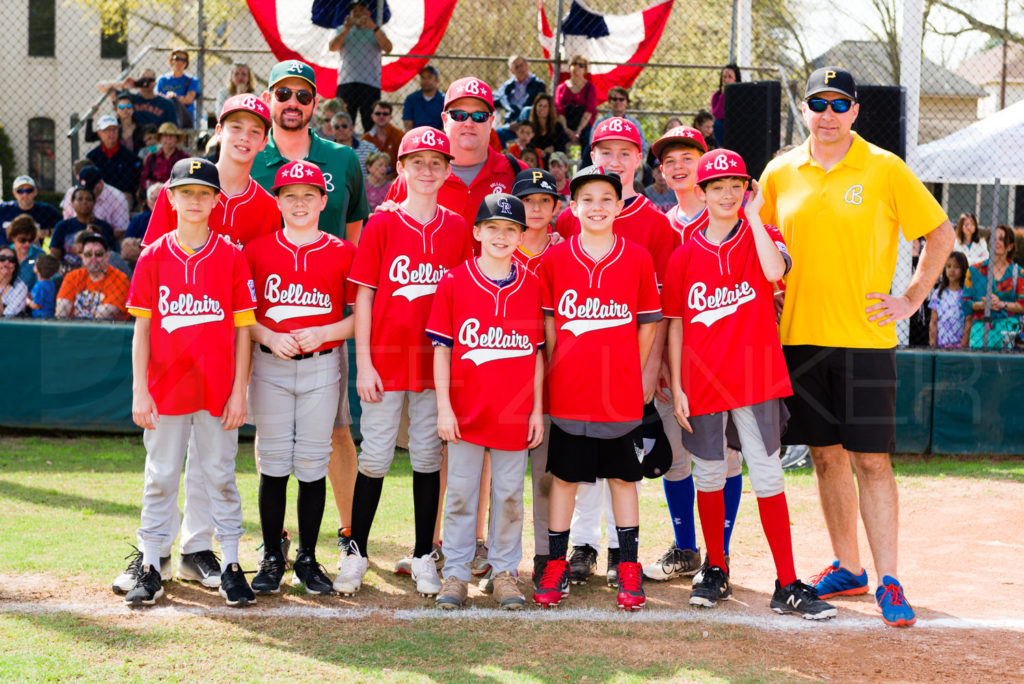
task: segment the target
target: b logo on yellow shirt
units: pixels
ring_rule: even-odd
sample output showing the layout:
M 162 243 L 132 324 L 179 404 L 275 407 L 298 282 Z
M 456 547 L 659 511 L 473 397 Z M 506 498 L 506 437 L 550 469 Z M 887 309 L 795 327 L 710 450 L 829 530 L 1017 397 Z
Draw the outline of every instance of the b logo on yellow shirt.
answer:
M 863 185 L 859 184 L 856 184 L 849 187 L 846 192 L 843 200 L 848 204 L 859 205 L 863 202 L 862 192 L 863 194 Z

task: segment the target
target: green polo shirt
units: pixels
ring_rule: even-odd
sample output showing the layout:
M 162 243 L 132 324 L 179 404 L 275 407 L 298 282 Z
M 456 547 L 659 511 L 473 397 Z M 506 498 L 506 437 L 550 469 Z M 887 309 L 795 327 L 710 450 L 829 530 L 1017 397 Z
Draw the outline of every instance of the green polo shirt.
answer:
M 344 238 L 346 224 L 365 220 L 369 213 L 363 178 L 357 156 L 352 149 L 321 138 L 309 130 L 311 139 L 310 148 L 305 160 L 317 165 L 324 175 L 327 190 L 328 202 L 319 219 L 319 229 L 330 234 Z M 268 191 L 272 190 L 277 172 L 288 160 L 281 155 L 276 145 L 272 129 L 266 147 L 254 159 L 251 174 L 254 180 Z

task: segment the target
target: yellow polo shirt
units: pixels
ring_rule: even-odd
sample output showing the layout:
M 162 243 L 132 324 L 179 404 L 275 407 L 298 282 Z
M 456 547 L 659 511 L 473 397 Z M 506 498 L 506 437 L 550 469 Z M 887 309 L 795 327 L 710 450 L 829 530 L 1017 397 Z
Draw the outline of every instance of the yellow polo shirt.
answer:
M 766 200 L 760 214 L 764 223 L 779 226 L 794 264 L 787 276 L 785 305 L 779 328 L 782 344 L 861 348 L 891 348 L 897 345 L 895 326 L 869 322 L 865 309 L 874 302 L 865 298 L 869 292 L 889 293 L 896 265 L 899 229 L 909 241 L 935 229 L 947 219 L 939 204 L 899 157 L 854 135 L 854 142 L 845 157 L 828 172 L 810 156 L 809 141 L 770 162 L 759 180 Z

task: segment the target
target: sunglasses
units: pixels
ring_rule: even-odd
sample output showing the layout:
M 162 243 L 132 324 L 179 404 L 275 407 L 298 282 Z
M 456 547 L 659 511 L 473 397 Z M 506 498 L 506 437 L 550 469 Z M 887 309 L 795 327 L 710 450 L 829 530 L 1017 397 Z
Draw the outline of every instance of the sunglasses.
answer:
M 833 112 L 838 113 L 845 113 L 850 110 L 854 102 L 848 98 L 840 98 L 829 100 L 822 98 L 810 98 L 806 100 L 808 108 L 815 113 L 823 113 L 830 105 Z
M 293 94 L 300 105 L 308 105 L 314 99 L 314 93 L 306 89 L 293 90 L 288 87 L 281 86 L 274 90 L 274 94 L 277 101 L 283 103 L 287 102 L 291 99 Z
M 86 252 L 82 252 L 81 255 L 84 258 L 101 258 L 106 255 L 106 251 L 88 251 Z
M 17 244 L 28 244 L 32 242 L 32 240 L 26 237 L 18 237 L 20 238 L 15 238 L 14 242 Z
M 350 128 L 350 124 L 343 124 L 339 125 L 333 125 L 333 129 L 337 130 Z
M 0 255 L 0 263 L 5 262 L 16 263 L 16 257 L 12 255 L 3 254 L 5 255 Z
M 121 110 L 132 109 L 134 105 L 130 104 L 117 104 L 117 109 Z
M 574 67 L 587 68 L 588 65 L 584 63 L 572 63 L 571 66 Z
M 390 114 L 390 112 L 379 111 L 377 112 L 373 112 L 372 115 L 376 117 L 377 116 L 386 116 Z
M 171 61 L 178 62 L 188 62 L 188 58 L 178 55 L 180 56 L 176 56 L 172 57 Z
M 155 83 L 155 79 L 151 78 L 143 78 L 135 80 L 135 84 L 136 86 L 144 88 L 152 85 Z
M 609 101 L 627 101 L 627 98 L 621 97 L 608 97 Z
M 491 117 L 491 112 L 483 111 L 472 112 L 472 113 L 462 110 L 448 110 L 448 116 L 454 121 L 459 122 L 463 122 L 469 119 L 476 123 L 486 123 Z
M 17 194 L 29 194 L 33 192 L 35 188 L 20 188 L 15 190 L 16 195 Z

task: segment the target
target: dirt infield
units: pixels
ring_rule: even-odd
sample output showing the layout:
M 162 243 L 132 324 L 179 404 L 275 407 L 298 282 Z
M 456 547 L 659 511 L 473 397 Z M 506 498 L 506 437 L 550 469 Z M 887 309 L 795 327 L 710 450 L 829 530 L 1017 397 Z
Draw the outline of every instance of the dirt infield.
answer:
M 621 669 L 643 671 L 646 665 L 692 662 L 728 678 L 730 671 L 742 679 L 861 681 L 868 678 L 898 681 L 1021 681 L 1024 676 L 1024 577 L 1019 569 L 1024 555 L 1024 484 L 1012 481 L 963 478 L 937 478 L 901 487 L 901 575 L 920 622 L 911 629 L 888 628 L 878 618 L 869 595 L 836 600 L 840 616 L 822 624 L 774 615 L 768 607 L 773 565 L 755 516 L 746 518 L 733 543 L 734 599 L 711 612 L 687 608 L 688 582 L 647 583 L 648 608 L 638 615 L 624 615 L 614 609 L 614 594 L 598 575 L 586 587 L 575 587 L 563 607 L 547 611 L 532 609 L 511 615 L 495 612 L 490 598 L 473 589 L 469 609 L 447 616 L 431 609 L 431 603 L 413 593 L 411 580 L 391 574 L 388 559 L 372 558 L 368 584 L 359 596 L 314 598 L 292 594 L 259 598 L 257 605 L 244 610 L 227 609 L 218 596 L 193 586 L 167 582 L 165 600 L 156 608 L 131 611 L 105 587 L 88 578 L 61 578 L 49 575 L 0 575 L 0 616 L 68 615 L 114 627 L 147 630 L 170 624 L 185 624 L 201 631 L 211 623 L 235 626 L 254 633 L 285 634 L 301 624 L 314 625 L 324 640 L 370 642 L 397 629 L 442 634 L 449 630 L 467 630 L 497 644 L 488 664 L 519 669 L 548 656 L 576 654 L 608 655 L 610 638 Z M 806 489 L 790 494 L 797 570 L 807 577 L 830 560 L 829 545 L 814 492 Z M 667 528 L 642 531 L 642 555 L 649 560 L 669 542 Z M 862 556 L 874 581 L 874 574 L 862 531 Z M 421 673 L 444 680 L 442 666 L 437 673 L 425 665 Z M 660 487 L 646 487 L 643 498 L 660 496 Z M 752 494 L 744 492 L 744 506 L 752 505 Z M 528 579 L 527 561 L 520 571 Z

